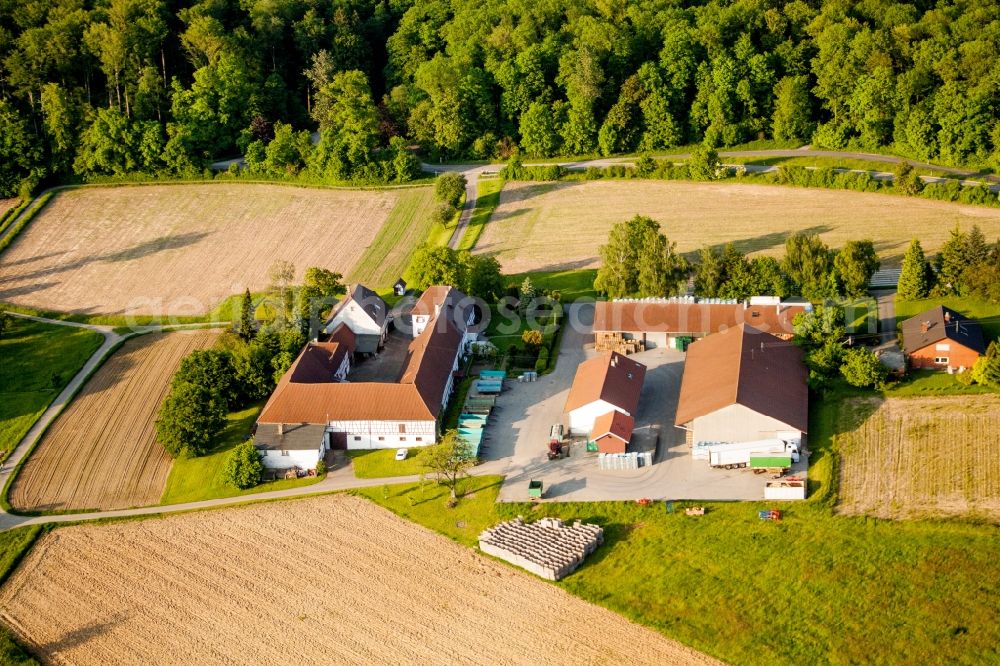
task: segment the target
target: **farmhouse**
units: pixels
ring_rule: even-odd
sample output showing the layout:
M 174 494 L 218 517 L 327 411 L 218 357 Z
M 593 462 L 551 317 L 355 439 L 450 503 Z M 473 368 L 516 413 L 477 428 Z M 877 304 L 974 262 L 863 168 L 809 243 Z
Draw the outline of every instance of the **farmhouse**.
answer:
M 366 449 L 432 445 L 438 433 L 438 419 L 447 404 L 453 389 L 454 377 L 467 346 L 469 322 L 450 305 L 466 299 L 460 293 L 446 298 L 436 315 L 408 345 L 399 375 L 392 381 L 352 381 L 349 367 L 351 354 L 350 331 L 346 325 L 334 329 L 328 342 L 309 343 L 282 377 L 257 421 L 258 449 L 265 453 L 264 460 L 269 467 L 290 467 L 293 450 L 316 450 L 320 456 L 329 448 Z M 282 448 L 287 442 L 306 449 Z
M 711 335 L 693 343 L 688 350 L 674 425 L 686 430 L 688 442 L 740 442 L 776 438 L 799 441 L 808 428 L 808 404 L 807 373 L 800 350 L 794 344 L 746 324 L 741 324 L 733 329 Z
M 683 350 L 688 342 L 744 324 L 749 325 L 783 339 L 791 339 L 794 316 L 812 309 L 809 303 L 784 301 L 776 297 L 759 296 L 743 301 L 689 297 L 624 299 L 596 303 L 593 329 L 598 349 L 636 349 L 672 347 Z
M 603 441 L 604 448 L 601 452 L 623 452 L 631 437 L 646 370 L 645 366 L 619 353 L 613 352 L 584 361 L 578 368 L 564 410 L 568 416 L 570 434 L 587 435 L 600 446 Z
M 976 320 L 968 318 L 955 311 L 943 306 L 937 306 L 902 322 L 902 334 L 904 350 L 913 368 L 944 368 L 961 372 L 971 367 L 985 351 L 984 339 L 980 324 Z
M 376 353 L 385 343 L 391 319 L 388 307 L 384 300 L 374 292 L 360 284 L 356 284 L 349 287 L 347 296 L 334 307 L 323 329 L 323 333 L 328 335 L 341 324 L 346 324 L 356 336 L 356 351 L 360 353 Z

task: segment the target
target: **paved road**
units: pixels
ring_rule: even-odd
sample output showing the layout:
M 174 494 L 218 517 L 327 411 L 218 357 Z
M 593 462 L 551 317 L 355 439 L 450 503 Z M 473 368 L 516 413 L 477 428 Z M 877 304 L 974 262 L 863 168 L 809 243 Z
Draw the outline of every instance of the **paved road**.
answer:
M 890 290 L 879 290 L 876 297 L 879 321 L 880 343 L 879 347 L 890 347 L 895 346 L 897 337 L 895 307 L 895 303 L 896 289 Z

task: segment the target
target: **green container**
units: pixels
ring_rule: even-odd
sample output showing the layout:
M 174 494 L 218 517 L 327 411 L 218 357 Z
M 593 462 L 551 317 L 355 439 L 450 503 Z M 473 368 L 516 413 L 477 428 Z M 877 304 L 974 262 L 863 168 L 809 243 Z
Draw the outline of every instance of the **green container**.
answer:
M 790 456 L 759 456 L 751 455 L 750 460 L 750 468 L 754 469 L 769 468 L 787 468 L 791 466 L 792 461 Z
M 598 452 L 598 446 L 596 442 L 592 441 L 588 441 L 586 444 L 586 452 Z

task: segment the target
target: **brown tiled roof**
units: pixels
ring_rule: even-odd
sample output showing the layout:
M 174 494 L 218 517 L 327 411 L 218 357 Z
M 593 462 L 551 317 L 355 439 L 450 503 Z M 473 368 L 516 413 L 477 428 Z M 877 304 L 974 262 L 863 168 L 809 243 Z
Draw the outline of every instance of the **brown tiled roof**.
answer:
M 331 321 L 350 303 L 357 303 L 380 328 L 384 325 L 389 312 L 389 308 L 383 299 L 377 294 L 361 284 L 349 285 L 348 294 L 332 310 L 327 322 Z
M 644 365 L 615 352 L 587 360 L 579 365 L 564 410 L 569 412 L 597 400 L 603 400 L 631 414 L 636 414 L 646 370 Z
M 946 339 L 956 342 L 980 354 L 985 353 L 985 345 L 982 330 L 978 321 L 968 318 L 957 312 L 943 306 L 937 306 L 904 321 L 901 325 L 905 352 L 911 354 Z M 925 323 L 928 330 L 923 330 Z
M 352 330 L 348 327 L 346 323 L 341 323 L 329 334 L 326 341 L 332 343 L 337 343 L 344 346 L 348 353 L 353 354 L 356 349 L 356 345 L 357 337 Z
M 681 425 L 730 405 L 739 404 L 780 421 L 795 429 L 806 432 L 808 428 L 808 403 L 807 372 L 800 349 L 792 343 L 746 325 L 741 325 L 727 331 L 710 335 L 691 344 L 688 348 L 675 423 Z
M 411 343 L 402 375 L 398 383 L 378 382 L 333 382 L 333 368 L 328 365 L 334 355 L 330 347 L 347 347 L 346 343 L 310 343 L 281 379 L 261 413 L 257 423 L 303 423 L 322 424 L 332 420 L 434 420 L 439 414 L 444 391 L 451 373 L 453 362 L 462 342 L 462 333 L 448 321 L 439 322 L 435 320 Z M 330 335 L 336 337 L 341 326 Z
M 425 315 L 436 316 L 437 306 L 442 306 L 441 316 L 450 320 L 461 330 L 465 330 L 474 304 L 468 296 L 454 287 L 448 286 L 435 285 L 427 288 L 413 306 L 410 315 Z
M 415 339 L 409 344 L 408 357 L 399 383 L 415 385 L 427 407 L 435 414 L 439 413 L 444 390 L 449 379 L 456 354 L 462 342 L 463 335 L 448 318 L 443 317 L 434 321 Z
M 659 301 L 605 301 L 596 303 L 593 330 L 597 332 L 609 331 L 626 332 L 665 332 L 675 335 L 689 335 L 700 336 L 729 329 L 744 322 L 761 330 L 780 336 L 791 336 L 793 332 L 793 320 L 796 315 L 805 311 L 806 305 L 798 303 L 785 303 L 760 305 L 681 302 L 663 300 Z
M 591 440 L 595 441 L 605 436 L 613 436 L 621 440 L 626 443 L 630 441 L 634 427 L 634 418 L 619 411 L 615 410 L 610 411 L 601 415 L 596 418 L 591 433 Z

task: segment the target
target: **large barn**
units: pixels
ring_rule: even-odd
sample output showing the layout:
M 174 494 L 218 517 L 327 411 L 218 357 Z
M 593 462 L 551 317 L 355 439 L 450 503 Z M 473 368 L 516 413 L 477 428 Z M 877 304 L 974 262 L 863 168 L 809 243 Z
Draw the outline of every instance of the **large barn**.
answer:
M 676 426 L 686 430 L 689 442 L 740 442 L 776 438 L 799 442 L 808 429 L 808 399 L 807 372 L 800 349 L 792 343 L 744 324 L 724 332 L 713 334 L 693 343 L 688 349 L 675 420 Z
M 596 303 L 593 330 L 599 347 L 604 340 L 622 339 L 636 342 L 637 349 L 658 348 L 681 348 L 688 341 L 733 328 L 741 324 L 747 324 L 781 338 L 790 339 L 793 334 L 794 316 L 812 309 L 809 303 L 783 301 L 779 298 L 761 296 L 742 301 L 688 297 L 632 299 L 621 299 Z
M 266 452 L 264 460 L 271 467 L 290 467 L 291 448 L 281 448 L 284 442 L 311 449 L 305 439 L 316 438 L 315 448 L 321 453 L 330 448 L 369 449 L 423 446 L 434 443 L 438 432 L 438 421 L 452 393 L 455 373 L 466 350 L 473 313 L 452 306 L 466 299 L 459 293 L 450 296 L 409 345 L 400 376 L 396 381 L 351 381 L 350 373 L 344 374 L 342 347 L 348 351 L 347 337 L 342 326 L 334 329 L 329 342 L 308 344 L 280 380 L 257 420 L 258 450 Z
M 961 372 L 972 367 L 976 361 L 985 351 L 984 337 L 979 322 L 944 306 L 938 306 L 904 321 L 901 326 L 904 350 L 913 368 L 926 368 L 949 369 Z

